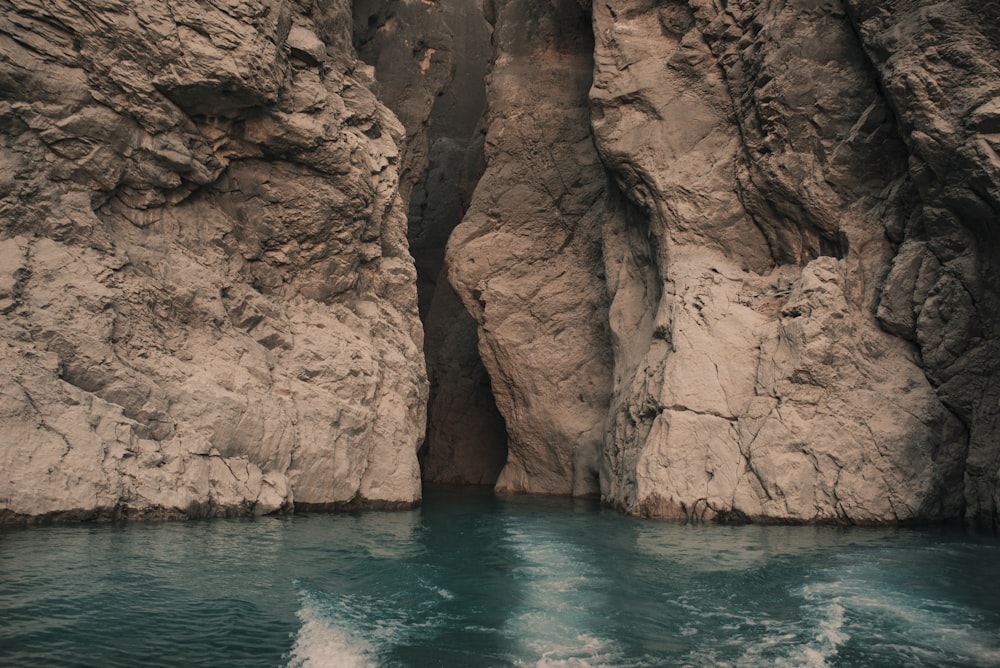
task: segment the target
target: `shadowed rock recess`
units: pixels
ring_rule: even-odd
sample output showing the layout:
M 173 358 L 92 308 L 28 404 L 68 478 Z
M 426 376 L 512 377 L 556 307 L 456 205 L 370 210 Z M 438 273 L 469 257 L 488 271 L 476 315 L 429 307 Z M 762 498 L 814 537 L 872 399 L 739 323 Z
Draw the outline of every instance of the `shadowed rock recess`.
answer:
M 452 231 L 460 223 L 483 168 L 483 134 L 481 122 L 486 104 L 485 75 L 490 55 L 491 30 L 481 0 L 440 0 L 436 2 L 402 2 L 398 0 L 355 0 L 355 43 L 361 57 L 374 66 L 385 103 L 398 115 L 406 129 L 408 165 L 406 186 L 411 187 L 408 238 L 416 266 L 419 307 L 426 333 L 424 350 L 431 387 L 427 436 L 421 455 L 423 479 L 431 483 L 493 485 L 506 459 L 506 430 L 491 391 L 490 379 L 479 356 L 475 324 L 448 283 L 443 267 L 446 243 Z
M 419 457 L 426 481 L 494 485 L 499 491 L 594 496 L 631 515 L 692 520 L 870 523 L 962 519 L 998 524 L 1000 494 L 1000 3 L 965 0 L 609 0 L 231 0 L 83 3 L 0 0 L 0 366 L 0 522 L 45 518 L 179 517 L 364 506 L 409 507 L 420 500 Z

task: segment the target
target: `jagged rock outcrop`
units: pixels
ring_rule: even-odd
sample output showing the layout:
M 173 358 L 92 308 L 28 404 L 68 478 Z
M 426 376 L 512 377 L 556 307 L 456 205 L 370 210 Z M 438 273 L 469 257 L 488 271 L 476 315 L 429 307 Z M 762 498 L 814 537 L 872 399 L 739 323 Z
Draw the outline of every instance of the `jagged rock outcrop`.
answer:
M 959 25 L 986 24 L 958 2 L 935 9 L 928 3 L 851 3 L 852 15 L 840 3 L 766 2 L 729 4 L 691 1 L 649 8 L 639 2 L 596 6 L 595 135 L 607 165 L 649 225 L 649 243 L 620 253 L 626 265 L 653 256 L 664 287 L 657 306 L 634 299 L 635 287 L 613 288 L 612 328 L 630 333 L 637 318 L 653 333 L 618 338 L 619 404 L 609 427 L 609 501 L 639 514 L 691 517 L 734 515 L 760 519 L 874 522 L 995 515 L 997 431 L 993 395 L 996 336 L 986 323 L 996 284 L 997 162 L 985 137 L 968 127 L 978 105 L 995 98 L 1000 80 L 968 59 L 943 68 L 932 44 L 941 40 L 966 55 L 997 52 L 986 35 L 965 36 L 955 45 Z M 938 164 L 928 169 L 916 136 L 935 136 Z M 943 10 L 953 20 L 950 38 L 930 28 L 929 19 Z M 895 69 L 878 62 L 878 38 L 891 40 Z M 908 99 L 893 76 L 922 82 Z M 915 41 L 901 49 L 894 41 L 907 32 Z
M 541 3 L 513 0 L 495 3 L 493 59 L 489 75 L 485 173 L 479 181 L 468 213 L 449 241 L 446 260 L 450 281 L 479 326 L 479 349 L 508 432 L 508 457 L 496 486 L 503 491 L 588 495 L 597 493 L 604 420 L 610 396 L 611 362 L 607 340 L 607 299 L 601 272 L 601 221 L 605 189 L 604 171 L 590 136 L 588 90 L 590 86 L 593 46 L 586 14 L 574 0 Z
M 498 489 L 567 493 L 575 449 L 601 452 L 600 487 L 604 500 L 630 513 L 659 517 L 858 522 L 996 516 L 998 455 L 995 307 L 998 215 L 994 114 L 999 80 L 994 65 L 998 39 L 988 6 L 959 2 L 648 2 L 628 0 L 592 4 L 590 26 L 580 22 L 581 5 L 571 2 L 527 3 L 495 2 L 495 48 L 487 123 L 487 168 L 465 220 L 449 243 L 450 279 L 480 327 L 480 346 L 511 436 L 510 455 Z M 568 387 L 583 389 L 574 405 Z
M 373 96 L 371 71 L 352 56 L 350 7 L 346 1 L 241 0 L 237 2 L 171 0 L 163 3 L 3 2 L 0 6 L 0 198 L 0 292 L 4 382 L 0 410 L 0 517 L 181 517 L 347 505 L 413 505 L 420 497 L 416 452 L 423 438 L 426 391 L 412 261 L 406 250 L 405 206 L 397 187 L 402 126 Z

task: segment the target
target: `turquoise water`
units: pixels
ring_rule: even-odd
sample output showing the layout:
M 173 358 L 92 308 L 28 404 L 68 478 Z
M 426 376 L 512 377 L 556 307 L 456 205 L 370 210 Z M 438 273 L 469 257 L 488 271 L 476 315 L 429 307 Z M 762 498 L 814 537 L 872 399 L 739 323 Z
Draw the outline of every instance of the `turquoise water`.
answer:
M 955 529 L 849 529 L 824 527 L 694 526 L 634 520 L 580 501 L 430 490 L 423 508 L 412 512 L 306 516 L 194 522 L 48 527 L 0 531 L 0 666 L 569 666 L 999 666 L 1000 658 L 1000 540 Z

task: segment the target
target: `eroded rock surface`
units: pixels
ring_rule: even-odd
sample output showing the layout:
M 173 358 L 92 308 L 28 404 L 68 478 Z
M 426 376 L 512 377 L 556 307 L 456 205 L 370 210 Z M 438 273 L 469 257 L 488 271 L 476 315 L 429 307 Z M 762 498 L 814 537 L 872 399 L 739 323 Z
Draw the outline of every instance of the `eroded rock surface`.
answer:
M 959 0 L 663 0 L 548 0 L 361 0 L 329 2 L 176 0 L 165 3 L 0 2 L 0 304 L 5 382 L 0 403 L 0 514 L 7 519 L 64 512 L 76 516 L 187 516 L 354 503 L 410 504 L 420 496 L 415 452 L 423 436 L 427 393 L 415 283 L 434 344 L 426 349 L 435 390 L 424 474 L 438 482 L 495 483 L 500 491 L 595 495 L 636 516 L 869 523 L 965 518 L 998 522 L 1000 479 L 1000 20 L 996 4 Z M 492 44 L 485 93 L 479 86 L 487 36 Z M 419 275 L 407 252 L 406 213 Z M 375 101 L 374 88 L 403 122 Z M 355 62 L 352 43 L 373 66 Z
M 468 214 L 449 245 L 450 279 L 480 327 L 480 346 L 511 435 L 510 455 L 498 489 L 565 493 L 587 489 L 570 485 L 574 448 L 600 452 L 600 491 L 606 501 L 630 513 L 657 517 L 859 522 L 996 516 L 998 467 L 996 317 L 998 205 L 994 132 L 998 40 L 988 7 L 962 2 L 641 2 L 527 4 L 496 2 L 495 50 L 487 122 L 487 168 Z M 592 24 L 582 27 L 577 17 L 588 8 Z M 588 109 L 581 97 L 592 71 Z M 571 404 L 567 387 L 585 388 Z
M 907 170 L 916 193 L 908 217 L 890 232 L 899 246 L 881 295 L 877 313 L 882 327 L 916 343 L 924 368 L 942 400 L 958 415 L 970 432 L 964 479 L 967 516 L 1000 524 L 1000 276 L 1000 44 L 1000 7 L 993 3 L 959 2 L 906 2 L 880 3 L 849 0 L 846 4 L 867 53 L 878 73 L 886 97 L 898 117 L 897 129 L 908 150 Z
M 604 208 L 605 178 L 589 129 L 589 101 L 593 46 L 586 14 L 574 0 L 562 0 L 543 4 L 514 0 L 495 3 L 494 54 L 488 81 L 486 170 L 477 186 L 470 209 L 449 241 L 446 262 L 452 284 L 479 326 L 479 349 L 508 432 L 508 459 L 496 485 L 501 491 L 587 495 L 598 493 L 597 475 L 603 442 L 603 423 L 610 395 L 611 362 L 607 340 L 607 299 L 601 275 L 601 214 Z
M 0 420 L 0 513 L 6 520 L 37 516 L 196 516 L 356 504 L 411 505 L 420 499 L 416 452 L 423 438 L 426 391 L 412 261 L 406 250 L 405 207 L 397 189 L 401 125 L 373 96 L 370 68 L 354 61 L 349 3 L 264 0 L 209 2 L 174 0 L 162 3 L 0 3 L 0 124 L 4 130 L 0 155 L 0 289 L 4 382 Z
M 723 10 L 709 1 L 648 6 L 636 2 L 594 8 L 595 33 L 599 36 L 594 93 L 596 140 L 612 172 L 648 227 L 648 238 L 628 245 L 628 232 L 609 228 L 621 250 L 608 271 L 626 277 L 615 286 L 611 325 L 618 334 L 618 405 L 609 425 L 606 494 L 612 503 L 637 514 L 677 517 L 745 516 L 756 519 L 829 520 L 868 522 L 957 516 L 962 510 L 965 428 L 933 391 L 910 342 L 883 331 L 874 316 L 887 267 L 896 249 L 885 229 L 907 215 L 912 189 L 896 123 L 846 14 L 833 3 L 746 3 Z M 646 257 L 653 257 L 657 271 L 645 274 L 633 266 Z M 658 299 L 649 281 L 661 281 Z

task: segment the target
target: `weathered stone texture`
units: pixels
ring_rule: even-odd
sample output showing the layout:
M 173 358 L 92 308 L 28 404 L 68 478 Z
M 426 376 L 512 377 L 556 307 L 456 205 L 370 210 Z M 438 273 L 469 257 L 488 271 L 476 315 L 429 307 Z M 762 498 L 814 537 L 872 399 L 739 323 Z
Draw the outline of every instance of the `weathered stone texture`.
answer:
M 594 90 L 596 139 L 605 161 L 648 228 L 648 241 L 632 235 L 632 248 L 620 242 L 626 233 L 611 229 L 620 251 L 612 270 L 627 277 L 613 288 L 612 329 L 629 333 L 618 337 L 618 404 L 608 432 L 608 479 L 601 483 L 608 500 L 632 513 L 675 517 L 745 517 L 761 520 L 874 522 L 953 517 L 961 513 L 966 428 L 935 393 L 908 341 L 882 331 L 874 315 L 895 246 L 887 231 L 909 215 L 913 190 L 907 171 L 907 154 L 890 108 L 845 12 L 834 3 L 769 2 L 718 4 L 691 1 L 659 4 L 620 2 L 593 8 L 598 57 Z M 631 265 L 651 256 L 658 266 L 652 273 Z M 630 286 L 635 281 L 662 281 L 662 286 Z
M 350 51 L 350 9 L 346 2 L 171 2 L 159 3 L 0 3 L 0 164 L 0 254 L 4 382 L 0 445 L 0 511 L 6 519 L 34 516 L 181 516 L 272 512 L 298 505 L 413 504 L 420 496 L 416 451 L 423 437 L 426 391 L 412 262 L 406 249 L 404 204 L 398 193 L 400 123 L 372 96 L 370 72 Z
M 898 132 L 908 150 L 907 172 L 916 191 L 909 217 L 890 233 L 901 244 L 883 288 L 877 314 L 883 327 L 917 343 L 924 368 L 942 400 L 959 416 L 969 431 L 965 478 L 966 512 L 969 518 L 1000 522 L 1000 295 L 1000 25 L 1000 7 L 996 3 L 905 1 L 882 3 L 848 0 L 846 4 L 864 47 L 878 73 L 885 96 L 898 118 Z
M 360 504 L 408 505 L 419 498 L 416 451 L 423 437 L 427 390 L 415 283 L 430 337 L 425 354 L 435 390 L 424 467 L 429 481 L 491 484 L 501 491 L 592 495 L 635 515 L 690 519 L 870 523 L 966 518 L 999 522 L 1000 490 L 1000 4 L 967 0 L 607 0 L 380 0 L 85 3 L 0 0 L 0 306 L 5 382 L 0 398 L 0 516 L 182 516 Z
M 495 3 L 494 54 L 488 79 L 485 158 L 486 170 L 478 184 L 468 213 L 449 241 L 446 259 L 451 284 L 479 325 L 479 349 L 508 432 L 508 457 L 496 487 L 502 491 L 596 495 L 604 416 L 609 399 L 611 362 L 606 338 L 607 300 L 601 275 L 600 223 L 605 189 L 604 174 L 590 135 L 587 92 L 590 86 L 593 48 L 585 12 L 572 0 L 538 3 L 515 0 Z
M 601 451 L 600 486 L 604 499 L 627 512 L 648 516 L 863 523 L 996 516 L 998 461 L 996 354 L 997 162 L 994 143 L 997 35 L 987 3 L 744 2 L 619 0 L 590 6 L 591 28 L 579 24 L 579 4 L 497 2 L 487 133 L 487 168 L 465 220 L 449 244 L 451 282 L 480 326 L 480 346 L 511 436 L 510 455 L 498 489 L 567 493 L 573 446 Z M 573 406 L 563 391 L 566 380 L 595 390 Z M 594 73 L 587 111 L 578 92 L 588 79 L 588 57 Z M 601 234 L 601 246 L 573 245 Z M 602 437 L 582 427 L 604 423 Z M 581 132 L 587 114 L 594 134 Z

